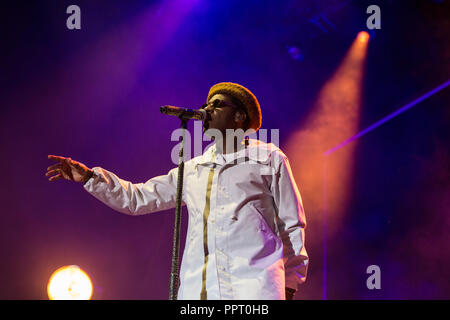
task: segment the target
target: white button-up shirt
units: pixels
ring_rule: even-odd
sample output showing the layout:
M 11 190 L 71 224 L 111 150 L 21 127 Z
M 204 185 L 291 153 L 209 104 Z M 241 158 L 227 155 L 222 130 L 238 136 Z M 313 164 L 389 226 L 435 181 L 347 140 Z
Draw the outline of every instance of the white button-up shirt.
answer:
M 282 151 L 274 145 L 251 139 L 247 147 L 235 153 L 227 154 L 218 153 L 215 143 L 200 156 L 185 162 L 182 204 L 187 206 L 189 217 L 185 248 L 182 258 L 178 299 L 285 299 L 285 287 L 296 289 L 306 279 L 308 256 L 305 247 L 305 234 L 306 220 L 300 195 L 292 174 L 288 160 Z M 125 214 L 138 215 L 174 208 L 176 200 L 177 168 L 170 170 L 167 175 L 155 177 L 144 183 L 133 184 L 100 167 L 93 167 L 94 176 L 83 185 L 89 193 L 112 208 Z

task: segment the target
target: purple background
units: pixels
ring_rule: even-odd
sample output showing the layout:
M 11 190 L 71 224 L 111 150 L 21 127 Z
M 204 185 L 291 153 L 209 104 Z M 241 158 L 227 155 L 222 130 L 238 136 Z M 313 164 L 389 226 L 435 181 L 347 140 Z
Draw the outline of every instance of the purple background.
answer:
M 233 81 L 247 86 L 259 99 L 263 114 L 263 128 L 280 128 L 281 149 L 302 118 L 310 112 L 318 92 L 337 67 L 359 31 L 365 29 L 367 5 L 378 4 L 382 11 L 382 28 L 374 33 L 369 45 L 360 128 L 364 128 L 447 80 L 450 74 L 448 31 L 448 1 L 259 1 L 132 1 L 78 1 L 2 1 L 0 34 L 1 38 L 1 142 L 0 299 L 47 299 L 46 284 L 52 272 L 63 265 L 77 264 L 90 275 L 95 285 L 93 299 L 167 299 L 172 237 L 173 210 L 133 218 L 113 211 L 86 193 L 80 184 L 63 181 L 49 183 L 44 174 L 50 164 L 47 154 L 68 156 L 89 166 L 101 166 L 130 181 L 141 182 L 172 169 L 170 153 L 176 143 L 170 141 L 170 134 L 179 124 L 176 119 L 159 114 L 160 105 L 199 106 L 205 101 L 210 86 L 220 81 Z M 339 237 L 328 239 L 328 277 L 327 290 L 329 299 L 450 299 L 450 264 L 449 243 L 450 211 L 449 92 L 447 88 L 362 138 L 357 148 L 350 209 Z M 307 247 L 311 260 L 308 280 L 297 295 L 296 299 L 322 299 L 322 237 L 320 225 L 308 225 Z M 371 264 L 380 265 L 382 273 L 382 290 L 367 290 L 365 268 Z M 66 7 L 71 4 L 80 5 L 82 14 L 82 30 L 66 29 Z M 332 24 L 323 30 L 310 20 L 322 12 Z M 321 215 L 320 210 L 304 202 L 307 215 Z M 300 48 L 301 56 L 290 55 L 288 46 Z M 187 216 L 184 212 L 182 246 L 184 241 Z

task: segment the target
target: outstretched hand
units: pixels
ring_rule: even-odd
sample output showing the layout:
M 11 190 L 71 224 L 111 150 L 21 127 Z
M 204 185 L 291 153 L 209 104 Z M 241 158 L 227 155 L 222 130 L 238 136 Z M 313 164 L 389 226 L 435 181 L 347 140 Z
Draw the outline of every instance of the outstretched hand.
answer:
M 52 155 L 48 155 L 48 159 L 59 162 L 47 168 L 46 176 L 48 176 L 50 181 L 55 181 L 60 179 L 64 179 L 84 183 L 92 177 L 93 171 L 83 164 L 77 161 L 73 160 L 69 157 L 64 157 Z

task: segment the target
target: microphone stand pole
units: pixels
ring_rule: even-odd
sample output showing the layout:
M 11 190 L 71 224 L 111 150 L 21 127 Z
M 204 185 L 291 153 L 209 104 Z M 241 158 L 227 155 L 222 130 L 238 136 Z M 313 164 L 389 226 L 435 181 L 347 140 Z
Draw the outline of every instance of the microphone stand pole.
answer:
M 172 259 L 170 278 L 169 291 L 169 300 L 177 300 L 177 297 L 179 285 L 179 258 L 180 236 L 181 212 L 182 191 L 183 187 L 184 165 L 184 156 L 185 134 L 188 119 L 184 118 L 181 114 L 179 117 L 181 121 L 181 125 L 182 133 L 181 142 L 179 152 L 178 174 L 177 179 L 176 204 L 175 217 L 173 238 Z

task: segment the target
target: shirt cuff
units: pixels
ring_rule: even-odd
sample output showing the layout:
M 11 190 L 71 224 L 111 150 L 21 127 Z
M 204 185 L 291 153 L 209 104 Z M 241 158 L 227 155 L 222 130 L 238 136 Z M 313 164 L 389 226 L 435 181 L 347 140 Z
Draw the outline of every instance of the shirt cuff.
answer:
M 96 173 L 97 167 L 95 167 L 91 169 L 92 171 L 92 176 L 83 184 L 83 188 L 84 186 L 85 188 L 89 186 L 94 180 L 98 175 L 97 171 Z

